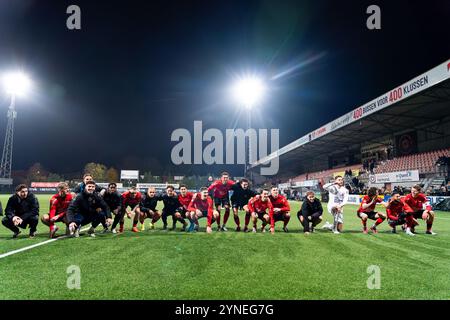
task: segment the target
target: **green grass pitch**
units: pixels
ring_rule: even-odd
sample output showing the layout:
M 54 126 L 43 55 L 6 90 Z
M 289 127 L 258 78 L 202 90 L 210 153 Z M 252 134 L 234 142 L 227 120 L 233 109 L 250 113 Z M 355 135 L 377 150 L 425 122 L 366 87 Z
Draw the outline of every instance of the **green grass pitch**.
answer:
M 123 235 L 97 234 L 96 239 L 85 236 L 75 239 L 63 239 L 0 259 L 0 299 L 450 299 L 450 213 L 438 212 L 434 229 L 438 236 L 425 235 L 423 221 L 417 230 L 420 234 L 415 237 L 409 237 L 403 233 L 391 234 L 385 221 L 379 228 L 381 233 L 365 235 L 360 232 L 361 224 L 355 214 L 356 206 L 348 205 L 345 210 L 345 233 L 338 235 L 320 230 L 308 236 L 302 234 L 296 215 L 300 203 L 292 202 L 292 217 L 288 233 L 281 232 L 281 222 L 277 223 L 275 236 L 268 233 L 247 234 L 234 232 L 234 222 L 231 216 L 228 222 L 228 232 L 208 234 L 204 232 L 205 219 L 201 220 L 201 232 L 193 234 L 161 230 L 162 224 L 158 222 L 155 230 L 148 230 L 135 235 L 130 230 L 130 220 L 126 223 L 127 230 Z M 48 228 L 40 223 L 38 228 L 39 234 L 35 239 L 27 239 L 28 230 L 22 233 L 21 238 L 12 240 L 10 231 L 0 225 L 0 255 L 7 252 L 47 240 Z M 80 289 L 67 289 L 68 266 L 79 266 L 81 273 Z M 370 265 L 377 265 L 381 271 L 380 289 L 368 289 L 367 282 L 371 275 L 366 271 Z M 41 214 L 47 212 L 49 195 L 40 195 Z M 0 199 L 6 207 L 7 195 L 1 195 Z M 329 213 L 324 213 L 324 220 L 331 221 Z

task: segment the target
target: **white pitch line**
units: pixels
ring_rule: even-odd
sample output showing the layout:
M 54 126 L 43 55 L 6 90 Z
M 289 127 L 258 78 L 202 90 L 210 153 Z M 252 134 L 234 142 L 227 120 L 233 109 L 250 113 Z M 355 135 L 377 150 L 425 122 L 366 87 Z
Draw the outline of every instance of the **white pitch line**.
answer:
M 0 255 L 0 259 L 25 251 L 44 245 L 58 240 L 68 238 L 66 237 L 70 237 L 66 235 L 62 236 L 57 238 L 51 239 L 35 244 L 25 247 L 15 250 L 5 253 Z M 84 228 L 79 231 L 83 232 L 89 229 L 90 228 Z

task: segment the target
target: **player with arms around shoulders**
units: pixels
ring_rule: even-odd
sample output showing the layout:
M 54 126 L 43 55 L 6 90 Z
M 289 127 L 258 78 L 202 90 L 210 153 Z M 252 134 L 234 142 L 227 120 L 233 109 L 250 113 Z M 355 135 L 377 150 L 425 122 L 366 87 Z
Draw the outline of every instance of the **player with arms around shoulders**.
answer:
M 139 220 L 141 224 L 141 231 L 145 231 L 145 226 L 144 226 L 146 218 L 150 218 L 151 222 L 149 224 L 150 229 L 154 229 L 154 224 L 158 221 L 161 216 L 160 212 L 156 209 L 158 202 L 158 197 L 156 194 L 156 189 L 153 187 L 149 187 L 146 194 L 143 197 L 138 208 L 136 210 L 136 214 L 139 214 Z
M 333 231 L 333 233 L 338 234 L 342 232 L 344 220 L 343 214 L 344 208 L 348 201 L 349 193 L 348 189 L 344 186 L 344 182 L 343 177 L 339 175 L 335 177 L 335 181 L 326 184 L 322 187 L 329 192 L 329 201 L 327 207 L 328 211 L 333 217 L 334 222 L 333 225 L 326 223 L 323 228 Z
M 269 189 L 263 189 L 261 194 L 254 197 L 249 200 L 248 207 L 251 212 L 252 216 L 253 224 L 253 228 L 252 232 L 255 233 L 257 232 L 257 221 L 258 219 L 262 220 L 263 225 L 261 231 L 265 233 L 265 225 L 270 224 L 270 231 L 272 234 L 275 232 L 274 227 L 274 209 L 272 204 L 269 198 Z
M 432 235 L 436 235 L 436 233 L 432 231 L 432 226 L 435 218 L 435 214 L 428 200 L 422 192 L 421 194 L 421 189 L 420 185 L 416 185 L 411 188 L 411 193 L 406 196 L 401 200 L 403 200 L 405 212 L 410 215 L 415 219 L 421 219 L 426 221 L 426 234 Z M 411 225 L 411 232 L 415 233 L 415 227 Z
M 411 232 L 411 227 L 414 223 L 412 216 L 405 213 L 404 210 L 404 205 L 401 199 L 400 195 L 398 191 L 394 191 L 391 196 L 389 200 L 387 205 L 386 210 L 388 221 L 389 226 L 392 228 L 391 233 L 397 233 L 396 226 L 400 225 L 404 229 L 406 234 L 410 236 L 414 236 L 414 233 Z
M 270 192 L 269 199 L 274 209 L 274 220 L 275 222 L 279 221 L 283 221 L 283 231 L 288 233 L 287 225 L 290 220 L 290 206 L 288 201 L 285 196 L 279 194 L 279 189 L 275 186 L 273 186 Z
M 213 201 L 208 192 L 208 188 L 202 187 L 199 192 L 194 195 L 188 207 L 188 211 L 190 216 L 191 223 L 187 231 L 190 232 L 195 232 L 195 225 L 198 224 L 198 219 L 207 217 L 207 223 L 206 232 L 211 234 L 212 230 L 211 225 L 219 216 L 219 214 L 214 208 Z

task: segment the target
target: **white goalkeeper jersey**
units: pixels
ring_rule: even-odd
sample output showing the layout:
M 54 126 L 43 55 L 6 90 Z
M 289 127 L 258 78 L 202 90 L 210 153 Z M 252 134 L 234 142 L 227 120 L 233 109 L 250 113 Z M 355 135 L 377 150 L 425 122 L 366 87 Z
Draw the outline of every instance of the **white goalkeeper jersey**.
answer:
M 333 183 L 328 183 L 323 186 L 323 188 L 329 192 L 329 199 L 328 203 L 327 208 L 330 214 L 332 212 L 332 208 L 338 205 L 341 206 L 345 205 L 348 201 L 349 193 L 348 189 L 344 186 L 340 186 L 332 182 Z

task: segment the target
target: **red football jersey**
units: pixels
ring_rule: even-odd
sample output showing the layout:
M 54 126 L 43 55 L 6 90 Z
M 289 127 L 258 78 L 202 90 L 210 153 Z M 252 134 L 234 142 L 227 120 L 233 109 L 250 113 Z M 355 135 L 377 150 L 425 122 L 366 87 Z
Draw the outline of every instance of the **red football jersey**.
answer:
M 401 200 L 397 202 L 393 202 L 389 203 L 387 209 L 386 207 L 386 211 L 387 215 L 390 220 L 397 220 L 399 215 L 404 211 L 404 205 L 402 201 Z
M 49 214 L 50 218 L 52 218 L 56 215 L 60 217 L 62 217 L 65 215 L 70 203 L 71 202 L 73 198 L 71 193 L 67 193 L 65 197 L 62 197 L 58 194 L 53 195 L 51 199 L 50 200 L 50 210 Z
M 360 206 L 358 210 L 359 213 L 368 212 L 373 212 L 375 209 L 376 204 L 383 202 L 383 200 L 377 197 L 376 201 L 371 205 L 365 209 L 363 209 L 362 205 L 364 204 L 368 204 L 372 202 L 372 199 L 367 195 L 365 195 L 362 200 Z
M 207 225 L 211 227 L 213 212 L 213 203 L 212 198 L 208 196 L 205 200 L 202 200 L 200 194 L 198 194 L 194 197 L 193 197 L 188 207 L 189 212 L 190 211 L 194 211 L 198 210 L 203 211 L 201 212 L 207 211 Z
M 424 204 L 426 206 L 426 210 L 431 210 L 431 206 L 428 201 L 428 199 L 422 194 L 418 194 L 415 198 L 411 195 L 413 194 L 409 194 L 402 199 L 404 204 L 405 212 L 416 212 L 423 209 Z
M 216 180 L 215 182 L 208 187 L 208 192 L 212 191 L 213 189 L 213 194 L 214 198 L 216 198 L 220 199 L 228 197 L 228 193 L 231 189 L 231 188 L 235 183 L 234 181 L 230 180 L 227 181 L 227 183 L 223 184 L 221 180 Z
M 273 210 L 273 206 L 269 198 L 267 201 L 262 201 L 260 196 L 257 196 L 250 199 L 248 205 L 250 212 L 262 213 L 266 213 L 266 210 L 269 209 L 269 214 L 271 227 L 273 228 L 274 226 Z
M 122 208 L 127 208 L 125 207 L 129 206 L 133 208 L 141 202 L 142 198 L 142 194 L 139 192 L 138 191 L 133 199 L 129 191 L 127 191 L 122 194 Z
M 277 198 L 275 198 L 271 195 L 270 194 L 269 198 L 274 208 L 278 208 L 281 209 L 282 212 L 286 212 L 290 211 L 290 206 L 288 201 L 285 196 L 281 195 L 278 195 Z
M 178 199 L 180 203 L 183 207 L 183 208 L 188 209 L 190 203 L 192 199 L 194 194 L 192 192 L 188 192 L 187 191 L 186 196 L 183 197 L 181 194 L 178 195 Z

